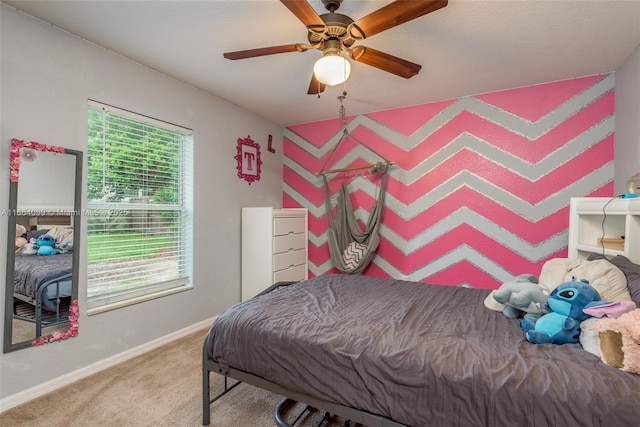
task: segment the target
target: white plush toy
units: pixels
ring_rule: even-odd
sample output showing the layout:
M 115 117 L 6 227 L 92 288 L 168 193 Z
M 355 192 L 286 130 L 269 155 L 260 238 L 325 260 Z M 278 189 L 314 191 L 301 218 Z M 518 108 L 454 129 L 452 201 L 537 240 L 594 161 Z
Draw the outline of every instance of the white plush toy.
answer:
M 22 252 L 22 249 L 29 243 L 26 238 L 23 237 L 24 234 L 26 234 L 26 229 L 23 225 L 17 224 L 16 225 L 15 250 L 15 252 Z

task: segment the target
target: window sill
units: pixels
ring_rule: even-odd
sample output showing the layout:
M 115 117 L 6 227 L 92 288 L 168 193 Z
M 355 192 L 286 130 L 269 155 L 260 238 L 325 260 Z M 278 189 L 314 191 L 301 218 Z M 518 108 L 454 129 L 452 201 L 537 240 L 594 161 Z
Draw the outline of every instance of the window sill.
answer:
M 187 283 L 187 285 L 169 289 L 141 296 L 124 301 L 117 302 L 97 307 L 89 308 L 87 311 L 87 315 L 91 316 L 113 310 L 147 301 L 191 290 L 193 289 L 193 285 Z

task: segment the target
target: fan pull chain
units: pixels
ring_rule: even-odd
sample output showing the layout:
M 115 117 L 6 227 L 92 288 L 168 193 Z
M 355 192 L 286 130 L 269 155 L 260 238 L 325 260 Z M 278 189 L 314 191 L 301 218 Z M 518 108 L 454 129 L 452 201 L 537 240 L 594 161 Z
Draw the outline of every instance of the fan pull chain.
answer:
M 343 91 L 342 95 L 338 96 L 337 99 L 339 100 L 340 104 L 339 110 L 338 114 L 339 118 L 343 124 L 345 134 L 345 136 L 347 132 L 346 119 L 346 110 L 343 104 L 343 100 L 346 98 L 347 92 Z

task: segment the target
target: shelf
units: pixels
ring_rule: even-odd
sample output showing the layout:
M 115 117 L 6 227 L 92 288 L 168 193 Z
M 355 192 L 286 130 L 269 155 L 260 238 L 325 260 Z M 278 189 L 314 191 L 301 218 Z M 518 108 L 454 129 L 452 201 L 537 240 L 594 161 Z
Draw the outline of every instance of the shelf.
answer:
M 592 214 L 603 215 L 603 207 L 607 215 L 625 215 L 629 214 L 638 215 L 640 214 L 640 198 L 626 199 L 615 198 L 612 202 L 610 197 L 586 197 L 582 198 L 571 198 L 578 201 L 576 208 L 576 212 L 580 214 Z M 605 209 L 604 206 L 609 202 L 610 202 Z
M 610 257 L 621 255 L 626 257 L 635 263 L 640 263 L 640 199 L 627 199 L 599 197 L 571 198 L 570 208 L 568 254 L 569 258 L 578 258 L 583 259 L 587 257 L 589 253 L 598 253 Z M 625 238 L 622 246 L 607 247 L 603 249 L 599 242 L 602 238 L 606 239 L 619 240 Z
M 603 248 L 600 246 L 593 245 L 577 244 L 576 247 L 577 251 L 585 252 L 603 254 Z M 604 248 L 604 255 L 614 256 L 619 255 L 624 255 L 624 250 L 620 250 L 608 248 Z

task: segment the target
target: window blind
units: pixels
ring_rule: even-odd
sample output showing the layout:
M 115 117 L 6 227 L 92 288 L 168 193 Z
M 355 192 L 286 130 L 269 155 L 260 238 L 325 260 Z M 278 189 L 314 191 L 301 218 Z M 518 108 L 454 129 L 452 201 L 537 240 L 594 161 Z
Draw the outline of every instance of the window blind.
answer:
M 88 144 L 87 165 L 88 169 L 87 262 L 88 277 L 87 296 L 89 315 L 191 288 L 193 180 L 193 138 L 191 130 L 110 106 L 91 101 L 88 110 Z

